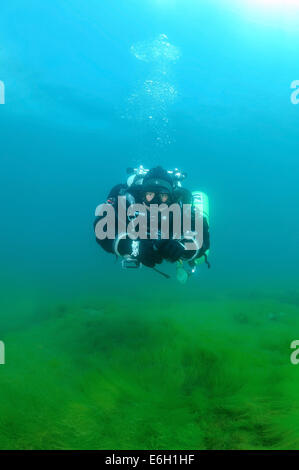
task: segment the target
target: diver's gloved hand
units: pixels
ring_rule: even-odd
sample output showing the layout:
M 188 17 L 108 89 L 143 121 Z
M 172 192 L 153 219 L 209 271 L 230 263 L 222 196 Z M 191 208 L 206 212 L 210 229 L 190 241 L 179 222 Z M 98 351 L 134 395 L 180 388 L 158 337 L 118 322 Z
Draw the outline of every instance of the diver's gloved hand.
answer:
M 125 238 L 120 240 L 117 244 L 117 250 L 116 254 L 122 256 L 126 256 L 128 255 L 134 257 L 140 262 L 146 266 L 151 267 L 155 267 L 155 264 L 160 264 L 163 260 L 162 256 L 154 245 L 152 240 L 138 240 L 138 253 L 134 254 L 133 246 L 133 242 L 130 238 Z
M 154 267 L 156 263 L 157 264 L 158 264 L 162 263 L 163 259 L 162 255 L 159 252 L 154 245 L 153 241 L 151 240 L 141 240 L 140 243 L 140 252 L 138 258 L 141 263 L 148 267 Z
M 183 244 L 178 240 L 174 240 L 172 239 L 170 240 L 159 240 L 155 242 L 155 246 L 157 247 L 159 252 L 162 256 L 165 259 L 174 262 L 178 260 L 183 257 L 184 257 L 185 252 L 185 248 Z

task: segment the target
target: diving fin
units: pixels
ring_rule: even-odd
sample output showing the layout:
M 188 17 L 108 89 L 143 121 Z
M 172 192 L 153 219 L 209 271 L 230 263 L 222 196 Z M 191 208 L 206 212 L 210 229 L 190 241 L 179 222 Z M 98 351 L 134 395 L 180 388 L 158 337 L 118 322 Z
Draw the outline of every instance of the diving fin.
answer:
M 189 275 L 187 271 L 185 269 L 182 260 L 180 260 L 176 262 L 176 277 L 178 281 L 182 284 L 185 284 L 187 281 L 189 277 Z

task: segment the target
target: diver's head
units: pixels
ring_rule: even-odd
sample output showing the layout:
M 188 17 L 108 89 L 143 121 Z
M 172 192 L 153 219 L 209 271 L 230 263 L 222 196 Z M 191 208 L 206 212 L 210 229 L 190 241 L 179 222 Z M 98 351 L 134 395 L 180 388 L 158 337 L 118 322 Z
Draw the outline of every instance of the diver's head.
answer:
M 160 194 L 158 195 L 161 202 L 162 203 L 168 204 L 166 203 L 168 203 L 170 198 L 169 199 L 169 194 L 166 192 L 160 192 L 162 193 L 158 193 Z
M 142 184 L 142 189 L 144 196 L 144 202 L 147 204 L 158 204 L 165 203 L 167 204 L 171 202 L 173 189 L 173 183 L 172 179 L 169 175 L 166 170 L 161 167 L 156 167 L 149 171 L 147 175 L 144 178 Z
M 152 202 L 154 199 L 156 195 L 155 192 L 151 191 L 146 191 L 144 196 L 147 203 L 152 203 Z
M 152 186 L 144 188 L 145 189 L 142 194 L 142 202 L 143 202 L 148 205 L 151 204 L 170 204 L 172 200 L 171 196 L 171 192 L 165 187 L 158 185 L 154 186 Z

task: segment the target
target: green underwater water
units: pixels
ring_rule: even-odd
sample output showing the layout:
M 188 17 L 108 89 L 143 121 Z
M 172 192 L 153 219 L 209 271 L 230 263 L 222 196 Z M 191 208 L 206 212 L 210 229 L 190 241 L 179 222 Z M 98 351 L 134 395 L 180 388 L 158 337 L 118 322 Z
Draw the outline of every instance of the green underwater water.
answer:
M 192 296 L 173 299 L 164 297 L 162 290 L 153 297 L 149 291 L 131 300 L 120 295 L 113 298 L 86 294 L 75 301 L 62 301 L 56 297 L 41 298 L 35 307 L 24 296 L 14 300 L 14 308 L 6 304 L 1 336 L 6 348 L 6 364 L 0 366 L 1 383 L 0 394 L 0 449 L 263 449 L 299 449 L 299 407 L 297 397 L 299 382 L 299 367 L 290 363 L 290 344 L 296 337 L 299 326 L 298 290 L 275 292 L 265 290 L 260 292 L 241 292 L 217 291 L 217 295 L 210 292 L 200 298 Z
M 5 364 L 0 366 L 0 449 L 299 449 L 299 365 L 290 364 L 291 341 L 299 339 L 298 240 L 298 128 L 299 106 L 291 101 L 298 78 L 299 9 L 275 5 L 282 2 L 223 1 L 201 2 L 195 0 L 157 1 L 123 0 L 110 1 L 54 0 L 46 2 L 17 0 L 1 4 L 0 25 L 0 87 L 5 84 L 5 106 L 0 106 L 1 142 L 1 196 L 0 341 L 5 342 Z M 211 210 L 211 270 L 205 268 L 184 287 L 147 269 L 125 272 L 96 244 L 93 227 L 95 208 L 105 200 L 112 187 L 127 180 L 126 168 L 142 165 L 148 169 L 160 164 L 167 170 L 177 169 L 188 174 L 184 188 L 206 192 Z M 164 262 L 160 269 L 174 271 Z

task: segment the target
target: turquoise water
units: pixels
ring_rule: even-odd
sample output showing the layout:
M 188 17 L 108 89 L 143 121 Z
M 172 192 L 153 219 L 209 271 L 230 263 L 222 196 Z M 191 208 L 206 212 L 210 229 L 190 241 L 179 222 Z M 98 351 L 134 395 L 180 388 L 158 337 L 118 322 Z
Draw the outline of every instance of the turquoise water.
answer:
M 5 85 L 5 105 L 0 105 L 2 226 L 1 231 L 1 298 L 0 339 L 5 342 L 6 364 L 0 366 L 0 448 L 160 448 L 299 448 L 299 430 L 295 419 L 299 411 L 295 392 L 299 371 L 290 361 L 290 342 L 297 339 L 298 313 L 298 143 L 299 107 L 291 102 L 293 80 L 298 80 L 299 8 L 292 2 L 258 2 L 174 0 L 108 1 L 37 2 L 16 0 L 13 5 L 1 6 L 0 29 L 0 79 Z M 126 168 L 142 164 L 148 168 L 158 165 L 187 172 L 186 187 L 205 191 L 210 198 L 211 270 L 204 265 L 185 287 L 176 282 L 174 266 L 162 266 L 172 277 L 168 280 L 143 266 L 139 272 L 127 272 L 96 244 L 92 225 L 96 206 L 104 200 L 112 185 L 126 181 Z

